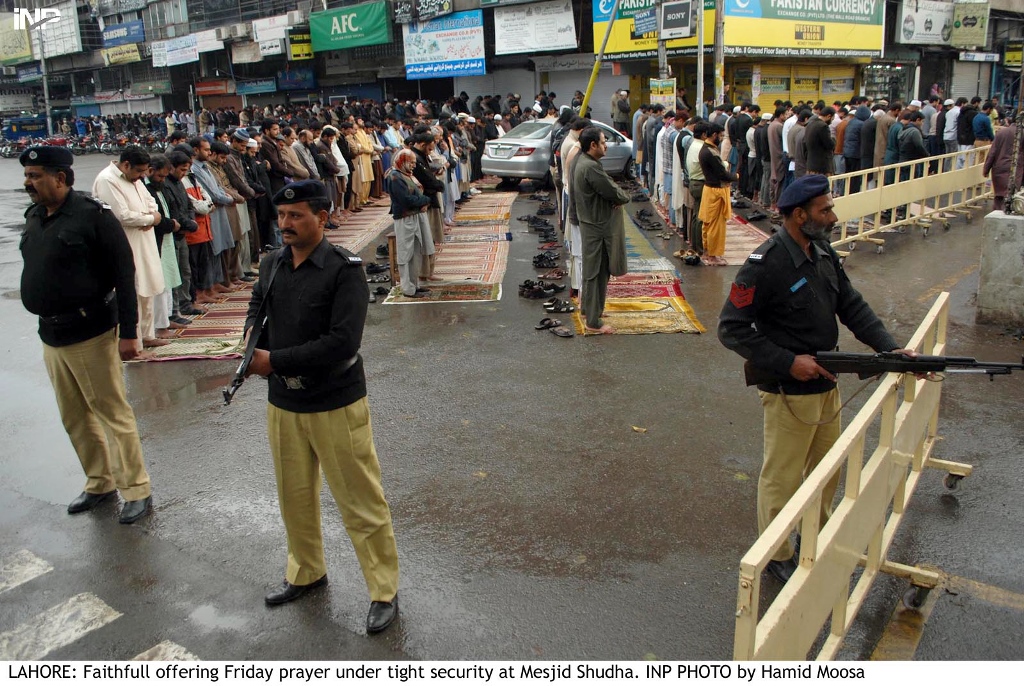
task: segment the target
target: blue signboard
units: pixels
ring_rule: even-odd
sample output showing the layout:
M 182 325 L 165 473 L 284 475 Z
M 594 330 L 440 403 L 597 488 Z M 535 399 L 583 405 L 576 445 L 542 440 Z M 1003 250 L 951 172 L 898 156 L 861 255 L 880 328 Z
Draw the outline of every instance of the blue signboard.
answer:
M 657 31 L 657 10 L 653 8 L 643 12 L 639 12 L 634 15 L 634 33 L 640 35 Z
M 304 90 L 316 88 L 316 82 L 313 68 L 309 67 L 301 67 L 291 66 L 289 69 L 278 72 L 277 77 L 278 90 Z
M 42 72 L 41 65 L 37 63 L 18 67 L 16 71 L 19 83 L 24 83 L 42 79 Z
M 114 25 L 107 26 L 102 32 L 104 48 L 143 42 L 145 41 L 144 23 L 140 20 Z
M 271 93 L 277 91 L 277 81 L 273 78 L 266 78 L 243 82 L 236 82 L 236 94 L 241 95 L 251 95 L 263 93 Z
M 403 33 L 407 79 L 417 79 L 481 75 L 486 74 L 483 14 L 481 10 L 459 12 L 424 22 L 414 22 L 403 25 Z

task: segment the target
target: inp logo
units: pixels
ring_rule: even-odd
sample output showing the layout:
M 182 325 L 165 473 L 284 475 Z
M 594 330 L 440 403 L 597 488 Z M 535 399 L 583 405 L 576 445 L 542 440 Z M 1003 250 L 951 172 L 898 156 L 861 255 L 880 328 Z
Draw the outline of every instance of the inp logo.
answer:
M 30 28 L 39 28 L 59 21 L 61 17 L 61 13 L 59 9 L 51 8 L 40 8 L 33 10 L 15 8 L 13 20 L 15 30 L 22 30 Z

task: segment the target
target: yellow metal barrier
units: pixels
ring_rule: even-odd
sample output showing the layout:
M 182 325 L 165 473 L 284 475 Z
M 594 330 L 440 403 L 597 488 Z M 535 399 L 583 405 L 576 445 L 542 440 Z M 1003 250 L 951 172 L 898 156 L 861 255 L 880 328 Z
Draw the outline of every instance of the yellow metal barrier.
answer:
M 859 180 L 860 192 L 834 196 L 836 213 L 841 231 L 839 238 L 831 243 L 839 251 L 844 247 L 851 252 L 860 241 L 875 244 L 879 253 L 883 251 L 884 240 L 875 236 L 879 233 L 894 228 L 902 231 L 905 225 L 920 225 L 926 236 L 933 220 L 940 220 L 945 228 L 949 229 L 948 215 L 970 215 L 971 210 L 979 208 L 980 201 L 991 196 L 983 172 L 984 160 L 990 145 L 928 158 L 922 161 L 900 163 L 832 176 L 833 187 L 849 190 L 854 179 Z M 900 208 L 905 208 L 906 218 L 898 218 Z M 930 165 L 937 170 L 935 174 L 927 174 Z M 869 182 L 875 185 L 868 189 Z
M 905 601 L 917 607 L 926 593 L 940 583 L 937 572 L 887 561 L 887 552 L 924 468 L 947 470 L 946 485 L 951 488 L 972 471 L 969 465 L 933 459 L 942 382 L 889 373 L 830 450 L 740 562 L 734 653 L 735 660 L 804 660 L 828 621 L 828 635 L 816 659 L 825 660 L 834 658 L 877 574 L 882 572 L 910 579 L 913 586 Z M 801 535 L 800 560 L 796 571 L 758 622 L 761 573 L 777 549 L 797 527 Z M 945 348 L 949 293 L 941 294 L 906 347 L 926 354 L 944 355 Z M 828 482 L 846 466 L 845 491 L 832 516 L 819 531 L 819 517 L 822 494 Z M 858 567 L 865 567 L 851 593 L 851 578 Z M 876 447 L 867 450 L 874 426 L 878 435 Z

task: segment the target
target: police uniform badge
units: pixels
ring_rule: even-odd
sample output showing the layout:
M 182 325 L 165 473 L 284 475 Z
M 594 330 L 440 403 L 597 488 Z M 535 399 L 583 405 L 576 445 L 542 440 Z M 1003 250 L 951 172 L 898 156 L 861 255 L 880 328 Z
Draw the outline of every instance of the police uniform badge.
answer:
M 294 199 L 295 195 L 295 191 L 291 188 L 286 188 L 283 192 L 284 197 L 289 200 Z

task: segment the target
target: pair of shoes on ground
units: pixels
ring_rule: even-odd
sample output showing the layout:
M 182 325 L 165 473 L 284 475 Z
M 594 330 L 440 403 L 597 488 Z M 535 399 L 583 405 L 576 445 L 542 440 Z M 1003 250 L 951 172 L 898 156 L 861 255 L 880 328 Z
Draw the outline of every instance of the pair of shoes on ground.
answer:
M 397 594 L 390 602 L 376 601 L 371 602 L 366 621 L 366 629 L 369 634 L 380 633 L 389 627 L 400 613 Z M 266 594 L 265 603 L 270 606 L 282 605 L 296 600 L 316 589 L 328 584 L 327 576 L 325 575 L 319 579 L 309 584 L 301 585 L 293 585 L 286 580 L 278 587 Z
M 553 313 L 570 313 L 575 311 L 575 306 L 569 301 L 556 298 L 551 298 L 543 304 L 545 311 Z
M 92 510 L 117 493 L 116 489 L 105 493 L 95 494 L 84 491 L 70 503 L 67 509 L 69 514 L 76 514 Z M 152 497 L 148 496 L 144 498 L 132 501 L 126 501 L 119 516 L 119 523 L 124 524 L 132 524 L 151 512 L 152 506 Z
M 389 249 L 387 244 L 381 244 L 377 246 L 375 253 L 377 259 L 383 259 L 389 257 Z
M 366 266 L 365 270 L 367 274 L 376 274 L 390 271 L 389 266 L 372 263 Z
M 561 320 L 549 318 L 543 318 L 535 328 L 537 330 L 549 330 L 554 336 L 569 338 L 575 335 L 574 331 L 562 325 Z

